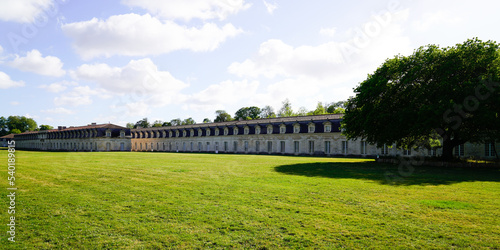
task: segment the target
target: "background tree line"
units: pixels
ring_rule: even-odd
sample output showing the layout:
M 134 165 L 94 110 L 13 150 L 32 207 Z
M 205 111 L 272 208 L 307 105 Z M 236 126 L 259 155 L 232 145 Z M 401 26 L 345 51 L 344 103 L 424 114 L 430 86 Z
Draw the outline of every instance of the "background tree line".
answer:
M 344 113 L 347 101 L 342 101 L 327 103 L 318 102 L 316 109 L 310 111 L 303 107 L 300 108 L 296 111 L 294 111 L 289 100 L 285 99 L 282 103 L 282 107 L 276 113 L 272 106 L 267 105 L 261 108 L 255 106 L 245 107 L 241 108 L 232 116 L 224 110 L 219 110 L 215 111 L 215 117 L 213 122 L 224 122 L 238 120 L 247 120 L 269 118 L 313 115 L 336 114 Z M 169 122 L 164 122 L 160 120 L 156 120 L 151 124 L 146 117 L 134 123 L 127 123 L 127 128 L 139 128 L 162 127 L 197 124 L 191 117 L 184 120 L 179 119 L 181 118 L 174 119 Z M 202 123 L 211 123 L 212 119 L 205 118 Z
M 11 133 L 18 134 L 28 131 L 34 131 L 49 130 L 54 128 L 49 125 L 40 125 L 39 127 L 34 119 L 23 116 L 10 116 L 6 118 L 3 115 L 0 119 L 0 136 L 11 134 Z

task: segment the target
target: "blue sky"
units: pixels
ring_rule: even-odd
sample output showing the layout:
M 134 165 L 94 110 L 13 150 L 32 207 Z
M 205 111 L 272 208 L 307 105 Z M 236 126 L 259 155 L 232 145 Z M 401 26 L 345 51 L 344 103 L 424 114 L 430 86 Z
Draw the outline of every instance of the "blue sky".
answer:
M 321 0 L 308 1 L 284 0 L 110 0 L 106 1 L 46 0 L 24 0 L 12 1 L 0 0 L 0 99 L 2 103 L 1 116 L 22 115 L 34 118 L 39 124 L 60 125 L 82 125 L 94 122 L 124 125 L 148 117 L 150 121 L 192 118 L 199 123 L 205 118 L 214 119 L 216 110 L 223 109 L 232 114 L 242 107 L 272 105 L 276 111 L 287 97 L 295 110 L 304 107 L 309 110 L 314 109 L 318 101 L 329 102 L 344 100 L 353 95 L 353 89 L 387 59 L 399 54 L 407 55 L 420 46 L 430 44 L 450 46 L 474 37 L 484 40 L 500 41 L 500 17 L 496 12 L 500 7 L 500 3 L 482 0 L 474 1 L 387 0 L 365 1 L 343 1 Z

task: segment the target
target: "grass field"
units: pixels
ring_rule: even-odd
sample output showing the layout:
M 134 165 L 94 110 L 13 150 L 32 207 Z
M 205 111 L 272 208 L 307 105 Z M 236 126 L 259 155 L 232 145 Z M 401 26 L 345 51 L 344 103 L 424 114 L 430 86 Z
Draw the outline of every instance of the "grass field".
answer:
M 0 247 L 6 249 L 73 248 L 77 249 L 154 248 L 190 249 L 195 248 L 238 248 L 253 249 L 308 248 L 330 249 L 335 248 L 475 248 L 500 249 L 500 171 L 496 169 L 465 169 L 420 167 L 407 177 L 399 176 L 398 166 L 376 164 L 371 160 L 270 156 L 117 152 L 104 153 L 46 152 L 16 151 L 17 160 L 16 243 L 8 243 L 7 226 L 9 222 L 7 191 L 7 151 L 0 150 L 1 157 L 0 186 L 1 201 L 0 214 L 1 232 Z

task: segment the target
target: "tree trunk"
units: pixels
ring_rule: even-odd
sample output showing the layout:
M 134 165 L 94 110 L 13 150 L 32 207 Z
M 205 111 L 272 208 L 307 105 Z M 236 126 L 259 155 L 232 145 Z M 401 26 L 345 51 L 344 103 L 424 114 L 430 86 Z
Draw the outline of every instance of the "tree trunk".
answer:
M 443 148 L 442 157 L 441 157 L 443 161 L 450 161 L 454 158 L 453 155 L 453 149 L 457 146 L 461 144 L 465 143 L 465 141 L 457 139 L 449 140 L 451 139 L 445 139 L 447 140 L 443 140 Z
M 443 143 L 442 154 L 441 159 L 444 161 L 449 161 L 453 159 L 453 150 L 454 146 L 452 145 L 452 141 L 448 140 L 444 140 Z

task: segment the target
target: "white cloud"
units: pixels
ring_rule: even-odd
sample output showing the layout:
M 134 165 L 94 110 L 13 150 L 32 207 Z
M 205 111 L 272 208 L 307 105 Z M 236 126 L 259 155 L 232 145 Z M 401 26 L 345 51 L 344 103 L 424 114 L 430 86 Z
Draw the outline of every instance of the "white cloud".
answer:
M 0 44 L 0 56 L 3 52 L 3 48 Z
M 68 109 L 60 107 L 57 108 L 44 110 L 40 111 L 44 113 L 57 114 L 65 114 L 67 115 L 74 114 L 74 111 L 72 111 Z
M 262 43 L 253 57 L 242 61 L 232 63 L 228 68 L 228 72 L 244 79 L 249 78 L 258 79 L 261 83 L 259 90 L 252 99 L 251 103 L 263 103 L 278 107 L 285 98 L 289 98 L 296 107 L 305 106 L 313 109 L 318 101 L 335 101 L 344 100 L 353 95 L 353 88 L 387 59 L 400 53 L 404 54 L 413 50 L 409 38 L 403 35 L 402 23 L 407 20 L 408 12 L 403 11 L 396 13 L 391 13 L 390 21 L 383 24 L 377 23 L 377 17 L 373 17 L 368 23 L 341 33 L 338 37 L 347 37 L 346 41 L 332 41 L 314 46 L 292 46 L 280 40 L 272 39 Z M 364 30 L 368 25 L 380 26 L 377 32 L 370 30 L 366 34 Z M 329 30 L 323 30 L 323 33 L 333 33 L 334 29 Z M 350 46 L 353 50 L 345 51 L 346 46 Z
M 75 71 L 71 72 L 72 76 L 77 79 L 96 82 L 100 86 L 111 93 L 120 94 L 132 94 L 138 97 L 145 95 L 160 95 L 164 98 L 171 96 L 175 96 L 179 91 L 187 86 L 187 84 L 175 78 L 168 71 L 159 71 L 156 65 L 149 58 L 137 60 L 131 60 L 128 64 L 121 68 L 117 67 L 112 67 L 106 64 L 85 64 L 78 67 Z
M 26 84 L 22 81 L 15 81 L 11 80 L 10 76 L 5 73 L 1 71 L 0 72 L 0 89 L 5 89 L 17 87 L 21 87 L 25 85 Z
M 273 14 L 274 10 L 276 10 L 278 6 L 277 3 L 273 3 L 273 4 L 268 2 L 264 0 L 263 0 L 264 6 L 265 4 L 266 9 L 269 14 Z
M 239 81 L 226 80 L 218 84 L 211 85 L 205 89 L 197 93 L 185 97 L 182 101 L 184 104 L 184 108 L 190 110 L 196 110 L 213 111 L 226 106 L 233 105 L 252 98 L 255 94 L 259 85 L 257 81 L 248 82 L 247 80 Z
M 163 22 L 156 18 L 149 15 L 126 14 L 122 15 L 111 16 L 106 20 L 98 20 L 96 17 L 89 21 L 65 24 L 61 26 L 66 35 L 74 39 L 74 46 L 78 54 L 85 59 L 89 59 L 100 56 L 110 57 L 116 55 L 136 56 L 157 55 L 178 50 L 189 50 L 197 52 L 212 51 L 219 47 L 226 39 L 241 34 L 243 30 L 235 28 L 232 24 L 227 24 L 221 27 L 213 23 L 206 23 L 200 28 L 182 26 L 170 21 Z
M 89 105 L 93 102 L 90 96 L 85 95 L 81 95 L 75 92 L 70 92 L 72 93 L 65 94 L 59 97 L 55 97 L 54 100 L 54 104 L 58 106 L 72 106 Z
M 257 53 L 253 58 L 231 64 L 228 68 L 229 73 L 242 77 L 264 77 L 272 79 L 276 77 L 294 78 L 306 76 L 311 78 L 320 79 L 335 77 L 346 74 L 346 69 L 356 64 L 360 70 L 364 70 L 368 67 L 379 66 L 386 58 L 412 50 L 408 36 L 404 36 L 401 24 L 407 20 L 409 14 L 407 10 L 394 13 L 386 14 L 385 19 L 390 20 L 380 24 L 380 17 L 374 16 L 371 20 L 360 27 L 348 30 L 344 36 L 349 38 L 344 42 L 333 41 L 314 46 L 307 45 L 295 47 L 287 44 L 281 40 L 272 39 L 262 43 Z M 335 29 L 324 29 L 322 33 L 335 32 Z
M 148 58 L 137 60 L 132 60 L 126 65 L 122 67 L 112 67 L 106 64 L 86 64 L 82 65 L 70 73 L 73 78 L 80 80 L 91 81 L 97 83 L 105 92 L 90 90 L 78 89 L 79 93 L 99 94 L 105 93 L 110 97 L 114 97 L 112 109 L 118 115 L 133 116 L 141 114 L 144 115 L 150 112 L 150 106 L 162 107 L 182 97 L 179 92 L 189 85 L 171 75 L 168 71 L 160 71 L 154 63 Z
M 54 104 L 58 106 L 72 106 L 89 105 L 93 103 L 92 96 L 97 96 L 103 99 L 111 98 L 111 96 L 106 90 L 102 89 L 92 89 L 88 86 L 80 86 L 73 82 L 62 82 L 62 85 L 71 86 L 75 86 L 71 91 L 63 93 L 58 97 L 54 97 Z M 61 89 L 54 88 L 58 91 Z M 62 87 L 66 88 L 65 86 Z
M 245 0 L 188 0 L 190 1 L 182 0 L 171 0 L 167 1 L 161 0 L 122 0 L 123 4 L 133 7 L 139 7 L 147 10 L 151 13 L 165 19 L 179 19 L 188 21 L 195 18 L 204 20 L 215 19 L 223 20 L 229 15 L 237 13 L 250 7 L 252 5 L 245 3 Z
M 280 40 L 272 39 L 261 44 L 258 54 L 254 59 L 248 59 L 241 63 L 235 62 L 228 67 L 228 71 L 233 74 L 240 76 L 244 76 L 257 77 L 261 75 L 269 78 L 273 78 L 277 76 L 308 75 L 312 77 L 320 77 L 326 74 L 331 74 L 333 67 L 343 62 L 342 54 L 339 50 L 337 44 L 332 42 L 323 44 L 315 47 L 311 46 L 302 46 L 295 48 L 286 44 Z
M 5 21 L 9 21 L 21 23 L 30 23 L 34 22 L 37 17 L 43 13 L 43 10 L 48 8 L 55 3 L 51 0 L 23 0 L 9 1 L 5 0 L 1 1 L 0 14 L 0 20 Z
M 75 86 L 79 85 L 75 82 L 64 81 L 53 83 L 49 85 L 41 85 L 38 87 L 47 90 L 48 92 L 57 93 L 61 92 L 67 89 L 68 86 Z
M 131 103 L 127 103 L 126 106 L 127 110 L 125 114 L 125 115 L 130 117 L 139 116 L 146 116 L 151 113 L 151 109 L 150 109 L 149 105 L 142 101 L 138 101 L 140 102 Z
M 31 72 L 42 75 L 59 77 L 64 75 L 65 72 L 62 68 L 63 64 L 58 57 L 50 56 L 42 57 L 42 54 L 37 50 L 35 49 L 27 53 L 26 57 L 20 57 L 16 55 L 16 59 L 15 59 L 7 64 L 22 71 Z
M 417 21 L 414 22 L 413 25 L 418 31 L 426 31 L 433 27 L 437 25 L 450 24 L 456 24 L 460 22 L 461 20 L 462 19 L 455 14 L 453 14 L 448 11 L 438 11 L 436 12 L 430 12 L 424 13 L 421 19 Z
M 33 116 L 28 113 L 27 112 L 24 116 L 28 118 L 37 119 L 40 117 L 36 115 L 33 115 Z
M 20 105 L 20 102 L 16 101 L 13 101 L 9 103 L 13 106 L 17 106 Z

